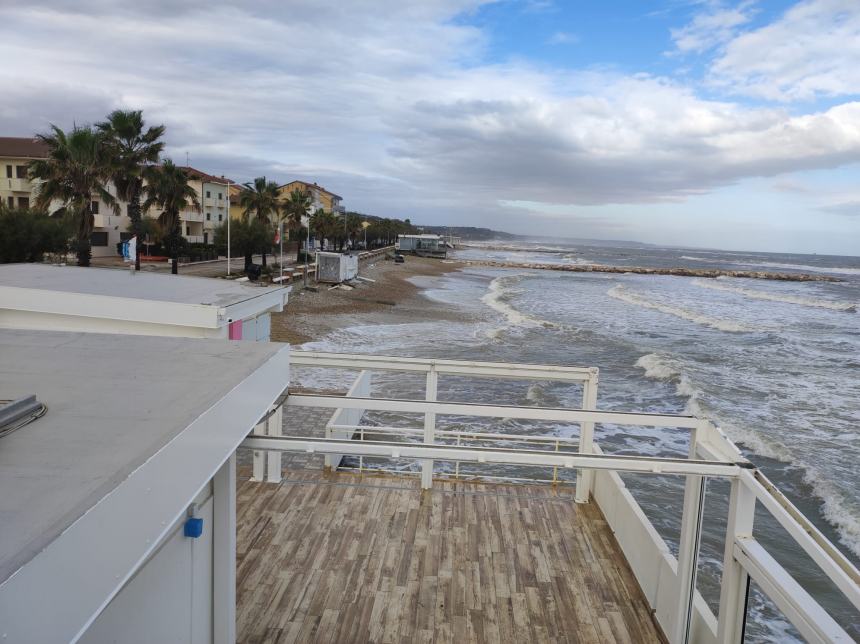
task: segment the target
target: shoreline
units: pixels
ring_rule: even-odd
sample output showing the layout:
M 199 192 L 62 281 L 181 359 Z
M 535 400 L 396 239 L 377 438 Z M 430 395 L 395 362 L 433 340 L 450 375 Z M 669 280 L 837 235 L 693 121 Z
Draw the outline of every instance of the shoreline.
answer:
M 392 324 L 422 320 L 463 320 L 469 315 L 455 307 L 431 301 L 422 295 L 424 288 L 412 283 L 411 278 L 442 276 L 459 270 L 466 266 L 465 262 L 408 256 L 402 265 L 380 257 L 361 264 L 360 277 L 374 281 L 357 280 L 353 286 L 331 288 L 329 284 L 316 284 L 317 291 L 305 290 L 297 283 L 282 313 L 272 315 L 271 340 L 281 342 L 287 342 L 294 346 L 321 339 L 329 333 L 350 326 L 365 324 Z

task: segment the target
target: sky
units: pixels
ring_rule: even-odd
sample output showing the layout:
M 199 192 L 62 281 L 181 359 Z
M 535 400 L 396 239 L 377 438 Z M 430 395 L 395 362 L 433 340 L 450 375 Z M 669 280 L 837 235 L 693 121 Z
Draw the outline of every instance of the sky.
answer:
M 346 209 L 438 225 L 480 226 L 529 235 L 626 240 L 710 248 L 860 255 L 860 0 L 601 0 L 474 0 L 234 1 L 0 0 L 0 135 L 17 136 L 100 121 L 111 109 L 143 109 L 146 122 L 166 124 L 167 157 L 242 183 L 260 175 L 283 183 L 296 178 L 315 181 L 343 197 Z

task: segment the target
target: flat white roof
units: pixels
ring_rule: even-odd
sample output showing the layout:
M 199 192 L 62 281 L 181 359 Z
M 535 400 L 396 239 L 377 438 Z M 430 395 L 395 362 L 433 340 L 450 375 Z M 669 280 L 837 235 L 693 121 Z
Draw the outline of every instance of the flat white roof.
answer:
M 431 234 L 402 234 L 397 236 L 401 238 L 424 239 L 441 239 L 441 235 Z
M 198 463 L 214 445 L 225 460 L 265 411 L 287 382 L 287 344 L 96 334 L 4 330 L 0 334 L 0 399 L 13 399 L 33 393 L 48 407 L 46 415 L 0 439 L 0 590 L 7 579 L 112 492 L 157 453 L 180 449 L 177 437 L 215 405 L 225 405 L 243 421 L 227 420 L 225 410 L 215 414 L 226 422 L 227 439 L 218 434 L 218 421 L 203 422 L 204 449 L 196 450 Z M 263 384 L 255 382 L 250 391 L 267 394 L 265 403 L 243 391 L 260 373 Z M 133 507 L 125 510 L 142 515 L 152 508 Z M 169 477 L 169 468 L 160 468 L 156 476 Z M 267 372 L 258 371 L 265 363 Z
M 290 291 L 284 286 L 271 287 L 253 286 L 224 279 L 151 273 L 142 271 L 133 274 L 128 270 L 26 263 L 0 265 L 0 286 L 23 288 L 177 303 L 226 307 L 277 292 L 284 294 Z

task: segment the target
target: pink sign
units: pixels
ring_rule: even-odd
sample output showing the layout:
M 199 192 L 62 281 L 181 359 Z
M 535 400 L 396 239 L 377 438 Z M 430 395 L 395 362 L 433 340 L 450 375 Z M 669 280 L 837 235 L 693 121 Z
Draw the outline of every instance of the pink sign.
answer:
M 229 324 L 228 336 L 230 340 L 242 340 L 243 322 L 242 320 L 237 320 Z

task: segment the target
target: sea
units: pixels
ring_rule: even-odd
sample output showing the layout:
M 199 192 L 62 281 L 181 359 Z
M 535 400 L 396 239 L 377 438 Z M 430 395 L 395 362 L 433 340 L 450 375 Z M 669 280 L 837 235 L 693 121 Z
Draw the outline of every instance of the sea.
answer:
M 815 274 L 840 278 L 840 282 L 788 282 L 747 279 L 588 273 L 473 266 L 441 277 L 414 279 L 431 303 L 464 311 L 463 321 L 434 320 L 350 326 L 302 348 L 410 356 L 599 367 L 599 409 L 694 414 L 712 419 L 856 565 L 860 552 L 860 257 L 740 252 L 536 239 L 474 243 L 453 253 L 455 259 L 523 264 L 606 264 L 615 266 L 717 268 Z M 852 607 L 766 512 L 759 508 L 754 535 L 855 639 L 860 639 L 860 620 Z M 439 399 L 544 406 L 581 406 L 581 390 L 571 385 L 479 381 L 452 378 L 440 380 Z M 704 597 L 716 614 L 729 485 L 717 480 L 708 481 L 698 585 Z M 678 541 L 683 482 L 674 476 L 624 475 L 625 482 L 660 534 L 675 549 Z M 680 431 L 598 425 L 595 439 L 609 454 L 686 455 L 688 436 Z M 747 622 L 747 642 L 803 641 L 787 619 L 753 586 Z M 487 420 L 481 423 L 484 431 L 577 437 L 578 427 L 553 423 Z M 374 395 L 409 397 L 422 396 L 421 381 L 381 375 L 374 382 Z M 367 422 L 417 426 L 413 419 L 376 416 Z M 439 419 L 440 427 L 461 428 L 465 419 Z M 498 470 L 492 473 L 516 476 L 518 472 Z

